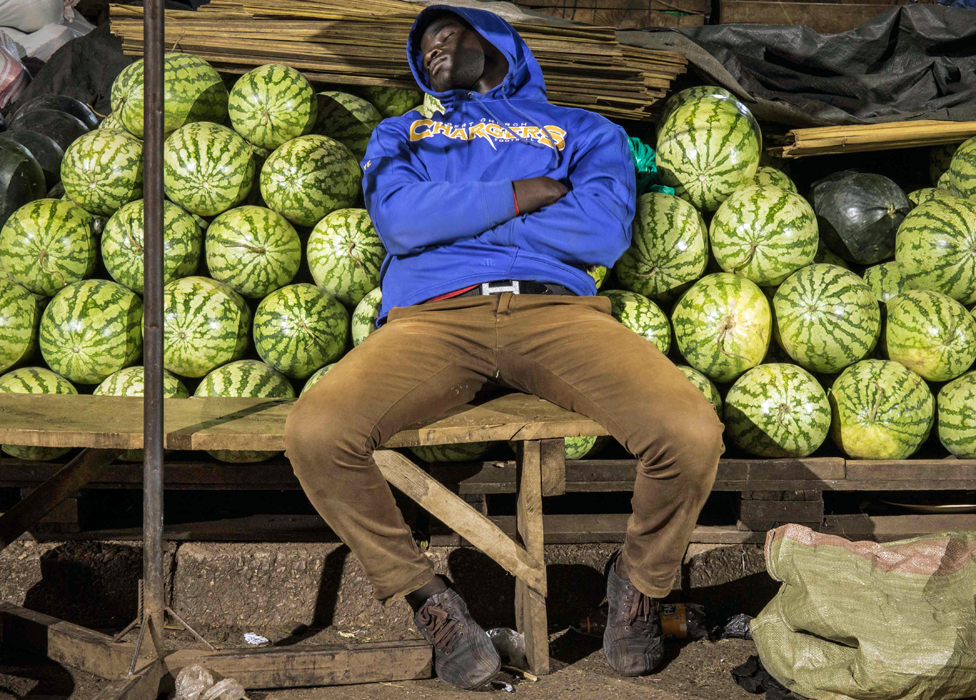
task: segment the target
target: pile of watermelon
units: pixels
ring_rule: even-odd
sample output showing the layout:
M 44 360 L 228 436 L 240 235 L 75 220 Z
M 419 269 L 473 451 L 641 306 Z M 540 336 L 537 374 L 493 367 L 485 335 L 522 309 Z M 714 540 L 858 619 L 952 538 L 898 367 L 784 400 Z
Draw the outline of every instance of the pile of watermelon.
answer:
M 615 318 L 665 355 L 704 393 L 726 425 L 727 442 L 740 452 L 769 458 L 810 456 L 829 440 L 850 458 L 901 459 L 915 453 L 935 429 L 951 454 L 976 457 L 976 316 L 976 138 L 957 147 L 932 149 L 932 187 L 907 194 L 885 176 L 847 171 L 833 174 L 802 193 L 779 162 L 761 162 L 762 132 L 749 110 L 722 88 L 698 87 L 674 95 L 663 109 L 656 142 L 660 182 L 674 189 L 639 196 L 631 246 L 612 270 L 590 269 Z M 381 298 L 378 273 L 386 252 L 362 204 L 360 161 L 370 134 L 380 120 L 419 107 L 421 92 L 363 87 L 355 93 L 315 88 L 295 69 L 274 63 L 229 80 L 197 56 L 169 53 L 165 59 L 164 363 L 167 395 L 290 398 L 305 392 L 374 331 Z M 119 75 L 112 90 L 113 113 L 96 127 L 86 123 L 65 145 L 52 191 L 49 158 L 43 169 L 21 143 L 0 138 L 0 164 L 22 169 L 29 183 L 0 229 L 0 392 L 141 395 L 143 256 L 142 63 L 137 61 Z M 430 446 L 415 453 L 427 461 L 476 459 L 497 446 L 478 444 L 465 449 Z M 608 440 L 567 440 L 568 458 L 593 457 Z M 266 459 L 268 453 L 220 451 L 215 458 L 240 462 Z M 5 445 L 6 452 L 30 459 L 51 459 L 51 452 Z M 40 139 L 20 138 L 41 154 Z

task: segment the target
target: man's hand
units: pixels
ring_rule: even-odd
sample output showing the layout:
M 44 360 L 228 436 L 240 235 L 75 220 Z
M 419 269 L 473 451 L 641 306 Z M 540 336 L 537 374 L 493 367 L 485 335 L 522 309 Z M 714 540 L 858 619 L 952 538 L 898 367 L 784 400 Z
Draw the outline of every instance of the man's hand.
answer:
M 568 188 L 558 181 L 545 176 L 513 181 L 514 188 L 520 214 L 528 214 L 555 203 L 568 192 Z

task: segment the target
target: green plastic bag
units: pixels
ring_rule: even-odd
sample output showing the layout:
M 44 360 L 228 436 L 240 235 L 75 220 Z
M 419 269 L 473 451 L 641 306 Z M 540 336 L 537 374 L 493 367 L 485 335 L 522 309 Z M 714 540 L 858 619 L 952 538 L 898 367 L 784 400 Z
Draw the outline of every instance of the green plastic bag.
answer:
M 791 523 L 768 533 L 765 548 L 768 574 L 784 584 L 771 602 L 750 625 L 764 668 L 788 689 L 813 700 L 917 700 L 967 698 L 976 695 L 976 532 L 958 532 L 925 536 L 889 543 L 853 542 Z
M 656 156 L 653 149 L 636 137 L 629 137 L 628 141 L 636 170 L 637 190 L 638 196 L 647 192 L 659 192 L 674 195 L 674 188 L 657 184 Z

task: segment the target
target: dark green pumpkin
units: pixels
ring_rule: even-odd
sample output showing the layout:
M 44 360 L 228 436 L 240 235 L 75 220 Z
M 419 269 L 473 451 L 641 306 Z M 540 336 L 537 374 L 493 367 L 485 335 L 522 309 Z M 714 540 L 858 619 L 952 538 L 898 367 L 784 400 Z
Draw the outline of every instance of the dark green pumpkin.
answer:
M 0 139 L 8 139 L 16 142 L 25 147 L 28 151 L 38 162 L 44 172 L 46 181 L 46 187 L 50 189 L 59 183 L 61 178 L 60 174 L 61 164 L 64 155 L 64 151 L 58 143 L 44 134 L 32 131 L 20 130 L 12 130 L 0 134 Z
M 40 165 L 22 145 L 10 140 L 0 140 L 0 227 L 4 224 L 12 213 L 27 203 L 44 197 L 47 190 L 43 171 Z
M 902 189 L 893 181 L 881 175 L 851 171 L 843 171 L 829 176 L 815 183 L 811 189 L 810 200 L 816 214 L 822 239 L 833 252 L 848 262 L 864 265 L 875 264 L 894 257 L 896 233 L 902 221 L 912 208 L 912 204 Z

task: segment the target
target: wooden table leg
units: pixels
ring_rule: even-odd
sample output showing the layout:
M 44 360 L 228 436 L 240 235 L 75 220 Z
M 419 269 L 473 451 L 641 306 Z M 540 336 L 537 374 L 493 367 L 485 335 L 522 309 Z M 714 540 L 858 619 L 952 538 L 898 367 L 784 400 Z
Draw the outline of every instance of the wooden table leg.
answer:
M 518 442 L 517 451 L 517 510 L 516 521 L 518 536 L 529 555 L 539 563 L 542 581 L 547 580 L 544 558 L 544 538 L 542 504 L 542 470 L 543 462 L 542 445 L 540 441 Z M 524 634 L 527 661 L 531 672 L 537 675 L 549 674 L 548 627 L 545 596 L 527 585 L 522 579 L 516 581 L 516 618 L 518 630 Z

